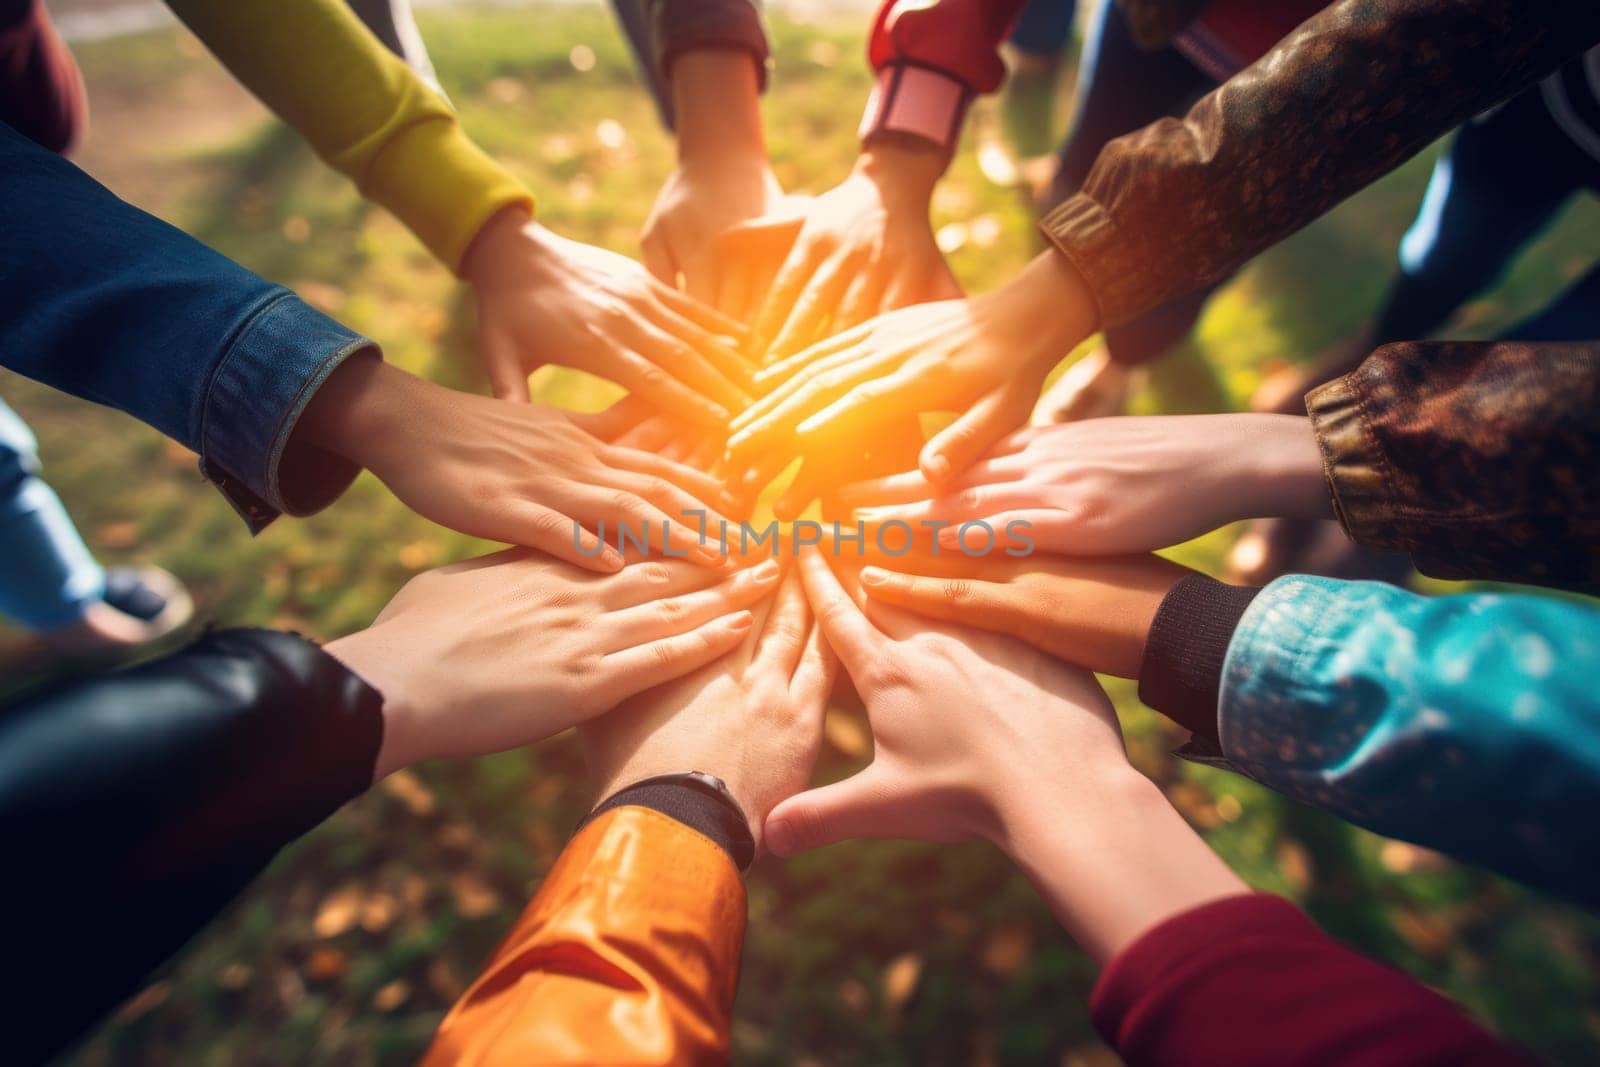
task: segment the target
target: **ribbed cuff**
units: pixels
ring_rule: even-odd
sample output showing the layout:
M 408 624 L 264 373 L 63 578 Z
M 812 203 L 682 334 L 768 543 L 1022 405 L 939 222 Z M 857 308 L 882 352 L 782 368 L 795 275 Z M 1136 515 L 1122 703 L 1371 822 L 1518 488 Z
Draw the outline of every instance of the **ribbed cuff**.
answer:
M 941 71 L 907 64 L 896 64 L 880 69 L 857 132 L 864 143 L 883 133 L 908 134 L 928 141 L 952 151 L 960 136 L 964 116 L 974 94 L 963 82 Z
M 671 68 L 677 58 L 692 51 L 708 49 L 725 49 L 747 52 L 756 66 L 759 90 L 764 91 L 767 85 L 769 70 L 769 47 L 760 10 L 749 0 L 668 0 L 654 6 L 653 35 L 657 68 L 664 83 L 670 84 Z
M 287 484 L 280 476 L 280 465 L 301 413 L 329 376 L 350 356 L 375 349 L 373 342 L 336 322 L 285 290 L 264 302 L 234 337 L 212 375 L 205 394 L 200 436 L 202 473 L 220 489 L 254 531 L 258 531 L 283 511 L 296 516 L 314 513 L 338 497 L 360 471 L 356 465 L 327 453 L 319 463 L 305 465 Z
M 643 807 L 657 811 L 697 831 L 721 848 L 741 871 L 748 869 L 755 856 L 755 843 L 745 815 L 731 800 L 682 782 L 648 779 L 622 789 L 599 804 L 580 825 L 579 830 L 606 812 L 625 806 Z
M 1203 738 L 1218 741 L 1218 703 L 1225 657 L 1240 619 L 1261 589 L 1232 586 L 1200 574 L 1191 574 L 1176 583 L 1161 602 L 1150 630 L 1140 668 L 1139 697 L 1144 703 Z

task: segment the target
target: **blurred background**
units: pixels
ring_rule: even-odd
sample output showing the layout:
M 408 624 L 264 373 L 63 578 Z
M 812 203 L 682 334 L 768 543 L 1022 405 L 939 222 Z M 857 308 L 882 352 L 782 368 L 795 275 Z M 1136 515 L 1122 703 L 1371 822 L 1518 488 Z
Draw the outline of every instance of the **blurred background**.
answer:
M 66 1062 L 77 1064 L 409 1064 L 524 903 L 590 801 L 576 745 L 565 736 L 540 747 L 468 763 L 436 763 L 394 776 L 286 852 L 246 894 Z M 1095 973 L 1022 880 L 989 848 L 863 842 L 755 867 L 733 1043 L 738 1064 L 1108 1064 L 1083 1007 Z M 158 4 L 140 0 L 47 0 L 86 71 L 93 125 L 77 162 L 123 197 L 183 228 L 380 342 L 396 364 L 465 389 L 480 389 L 465 294 L 397 222 L 371 207 L 251 99 Z M 1556 1063 L 1600 1063 L 1599 923 L 1573 910 L 1422 850 L 1362 833 L 1232 776 L 1186 765 L 1167 755 L 1182 738 L 1137 702 L 1130 684 L 1112 683 L 1133 757 L 1252 885 L 1293 897 L 1334 934 L 1438 987 L 1540 1057 Z M 46 474 L 103 560 L 160 562 L 188 582 L 208 619 L 333 637 L 366 624 L 408 575 L 485 549 L 409 514 L 369 475 L 319 517 L 277 523 L 255 540 L 196 471 L 195 457 L 133 421 L 3 374 L 0 391 L 39 433 Z M 441 78 L 471 135 L 527 179 L 546 225 L 578 239 L 637 255 L 637 233 L 675 159 L 607 9 L 598 2 L 420 4 L 419 21 Z M 1213 300 L 1196 339 L 1135 400 L 1138 412 L 1219 410 L 1242 406 L 1262 375 L 1348 336 L 1375 306 L 1427 176 L 1431 152 L 1253 264 Z M 869 84 L 863 44 L 872 4 L 769 2 L 776 71 L 764 104 L 772 159 L 786 189 L 818 193 L 844 176 L 856 152 L 855 125 Z M 983 100 L 934 206 L 939 240 L 968 291 L 983 291 L 1006 278 L 1040 247 L 1024 199 L 1008 181 L 996 100 Z M 1454 333 L 1489 337 L 1576 277 L 1600 248 L 1600 206 L 1579 202 L 1487 298 L 1467 308 Z M 835 778 L 867 758 L 871 742 L 857 708 L 831 710 L 821 776 Z M 616 389 L 572 372 L 543 370 L 536 380 L 540 399 L 590 409 L 609 403 Z M 1213 572 L 1237 531 L 1225 530 L 1172 553 Z M 0 634 L 9 682 L 29 674 L 17 634 Z

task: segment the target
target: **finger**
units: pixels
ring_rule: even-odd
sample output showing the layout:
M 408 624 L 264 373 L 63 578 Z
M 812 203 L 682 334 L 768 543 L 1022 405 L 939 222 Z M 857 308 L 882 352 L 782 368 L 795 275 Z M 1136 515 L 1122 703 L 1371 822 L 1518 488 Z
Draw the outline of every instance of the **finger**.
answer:
M 738 504 L 723 486 L 722 482 L 703 471 L 685 463 L 631 447 L 613 447 L 598 450 L 597 455 L 606 465 L 663 480 L 693 497 L 695 503 L 710 504 L 712 508 L 735 510 Z M 721 518 L 725 516 L 713 514 L 711 518 Z M 654 496 L 664 496 L 658 492 Z
M 614 546 L 648 554 L 660 553 L 671 558 L 684 558 L 701 565 L 720 565 L 723 557 L 712 542 L 699 543 L 697 524 L 686 523 L 681 516 L 675 517 L 621 482 L 621 477 L 569 491 L 565 501 L 559 496 L 550 502 L 565 507 L 587 526 L 615 531 Z M 715 529 L 717 520 L 713 518 L 711 525 Z
M 806 446 L 806 438 L 824 433 L 837 439 L 856 436 L 898 414 L 915 414 L 914 401 L 902 402 L 916 390 L 919 380 L 915 374 L 903 367 L 893 374 L 861 383 L 825 408 L 808 417 L 796 427 L 802 449 Z
M 866 670 L 883 651 L 884 639 L 870 624 L 856 603 L 846 592 L 821 552 L 812 547 L 802 552 L 799 567 L 805 592 L 817 622 L 847 671 L 854 675 Z
M 601 356 L 595 372 L 615 382 L 660 410 L 689 419 L 700 425 L 725 427 L 731 416 L 727 408 L 693 390 L 660 366 L 619 345 Z
M 749 335 L 749 328 L 732 317 L 717 310 L 700 299 L 671 288 L 655 289 L 656 295 L 674 314 L 692 323 L 701 331 L 709 335 L 719 335 L 736 343 L 743 342 Z
M 790 694 L 800 708 L 815 708 L 819 715 L 823 714 L 837 674 L 838 658 L 829 645 L 820 627 L 814 623 L 809 630 L 798 664 L 790 683 Z
M 951 488 L 964 488 L 1013 482 L 1027 477 L 1028 469 L 1012 457 L 1000 459 L 986 459 L 975 464 L 959 478 L 941 486 L 929 481 L 920 469 L 851 483 L 838 489 L 838 498 L 841 504 L 854 507 L 901 504 L 934 498 Z
M 809 504 L 827 491 L 831 479 L 828 470 L 829 465 L 821 456 L 807 456 L 794 478 L 772 505 L 774 516 L 782 521 L 791 521 L 803 513 Z
M 955 489 L 932 498 L 905 504 L 860 508 L 855 511 L 855 517 L 870 524 L 880 524 L 895 520 L 914 524 L 931 521 L 961 522 L 967 520 L 987 519 L 1002 512 L 1040 506 L 1037 491 L 1012 483 Z
M 997 543 L 1015 547 L 1021 556 L 1030 555 L 1035 549 L 1063 553 L 1099 554 L 1107 551 L 1118 552 L 1147 547 L 1135 545 L 1109 546 L 1092 544 L 1079 535 L 1081 520 L 1078 516 L 1060 509 L 1020 508 L 982 517 L 1003 539 Z M 959 549 L 961 535 L 959 527 L 952 526 L 938 531 L 940 548 Z
M 740 646 L 753 626 L 754 618 L 749 610 L 741 610 L 703 624 L 690 631 L 605 655 L 601 660 L 603 675 L 607 680 L 602 687 L 608 704 L 614 706 L 641 692 L 690 673 L 717 660 Z
M 608 652 L 618 651 L 685 632 L 737 610 L 748 609 L 777 588 L 781 574 L 776 561 L 768 560 L 756 566 L 739 572 L 726 580 L 708 588 L 640 604 L 610 613 L 604 619 L 599 640 Z
M 801 424 L 845 395 L 878 378 L 889 375 L 895 354 L 878 353 L 854 360 L 821 373 L 809 373 L 785 386 L 786 396 L 771 407 L 762 417 L 731 427 L 728 448 L 730 454 L 737 455 L 772 445 L 774 438 L 791 433 Z M 883 418 L 890 418 L 899 413 L 897 408 L 881 401 Z
M 755 667 L 787 680 L 792 678 L 799 664 L 809 635 L 814 629 L 804 591 L 798 573 L 790 573 L 778 589 L 776 601 L 766 619 L 756 646 L 753 661 Z M 769 560 L 759 566 L 777 565 Z
M 847 288 L 865 263 L 865 254 L 856 252 L 836 255 L 822 264 L 797 297 L 793 308 L 769 347 L 771 356 L 781 359 L 802 349 L 808 345 L 835 311 Z
M 794 355 L 766 367 L 757 373 L 754 383 L 758 392 L 775 390 L 794 379 L 799 372 L 815 365 L 818 370 L 827 369 L 820 365 L 827 359 L 829 367 L 838 365 L 840 356 L 870 337 L 872 322 L 867 322 L 811 346 Z
M 622 569 L 624 562 L 620 554 L 573 518 L 553 508 L 527 503 L 518 508 L 513 514 L 506 539 L 510 542 L 538 549 L 552 556 L 591 571 L 610 574 Z
M 675 287 L 678 281 L 679 267 L 667 242 L 659 236 L 660 230 L 653 230 L 644 236 L 641 242 L 642 263 L 648 272 L 664 286 Z
M 999 621 L 1008 619 L 1003 584 L 962 577 L 949 578 L 907 574 L 871 565 L 861 570 L 860 583 L 871 600 L 935 619 L 975 626 L 984 629 L 1011 631 Z
M 793 796 L 779 803 L 766 818 L 763 833 L 768 848 L 779 856 L 786 856 L 853 838 L 897 837 L 900 823 L 898 808 L 901 800 L 888 775 L 870 764 L 866 769 L 847 779 Z
M 935 435 L 922 450 L 918 466 L 930 480 L 941 483 L 969 469 L 999 440 L 1026 420 L 1031 401 L 1023 401 L 1019 391 L 1011 387 L 1001 387 L 982 398 L 952 424 Z
M 480 349 L 492 394 L 495 398 L 518 403 L 531 403 L 531 396 L 528 385 L 528 372 L 521 362 L 516 345 L 507 339 L 495 334 L 487 334 L 480 339 Z
M 754 320 L 752 334 L 757 352 L 765 352 L 773 339 L 777 337 L 790 317 L 803 290 L 824 262 L 828 249 L 819 242 L 808 238 L 802 233 L 780 267 Z
M 644 499 L 669 517 L 664 547 L 670 546 L 674 553 L 685 550 L 707 561 L 721 562 L 721 554 L 715 546 L 719 530 L 735 525 L 724 512 L 698 499 L 662 478 L 641 475 L 617 480 L 618 486 Z
M 836 333 L 855 327 L 878 314 L 884 289 L 884 273 L 879 264 L 875 262 L 866 265 L 858 271 L 841 301 L 831 324 L 831 329 Z
M 648 322 L 678 346 L 687 348 L 713 369 L 718 377 L 734 384 L 739 392 L 733 401 L 741 409 L 750 402 L 756 368 L 739 348 L 742 341 L 716 335 L 678 313 L 666 300 L 649 308 Z
M 664 326 L 653 318 L 631 318 L 621 329 L 621 336 L 630 349 L 647 359 L 690 388 L 722 405 L 730 412 L 742 410 L 751 401 L 749 395 L 702 352 L 685 340 L 669 325 Z M 725 358 L 743 366 L 741 358 L 729 348 L 724 354 Z
M 602 411 L 591 413 L 567 412 L 567 418 L 585 432 L 601 441 L 612 442 L 649 419 L 654 413 L 650 405 L 630 393 Z

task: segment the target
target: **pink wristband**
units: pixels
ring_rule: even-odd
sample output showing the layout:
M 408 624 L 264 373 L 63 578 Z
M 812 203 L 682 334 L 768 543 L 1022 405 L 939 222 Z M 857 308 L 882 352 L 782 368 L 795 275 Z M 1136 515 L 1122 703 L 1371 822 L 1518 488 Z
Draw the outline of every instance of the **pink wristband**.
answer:
M 905 65 L 892 65 L 881 69 L 869 98 L 858 132 L 860 140 L 867 141 L 880 132 L 904 133 L 922 138 L 952 151 L 959 137 L 964 114 L 974 94 L 959 80 L 929 68 Z

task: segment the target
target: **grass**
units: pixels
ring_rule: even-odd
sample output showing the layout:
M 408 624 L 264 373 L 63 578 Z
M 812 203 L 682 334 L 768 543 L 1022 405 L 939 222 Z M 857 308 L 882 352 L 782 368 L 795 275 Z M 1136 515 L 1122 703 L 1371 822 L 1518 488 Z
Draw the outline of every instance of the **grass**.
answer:
M 349 806 L 295 846 L 71 1059 L 74 1064 L 408 1064 L 530 894 L 589 801 L 575 744 L 561 737 L 536 749 L 415 769 Z M 1021 878 L 986 848 L 862 842 L 782 863 L 762 860 L 749 880 L 750 918 L 734 1032 L 736 1060 L 752 1064 L 1107 1063 L 1083 1006 L 1095 974 Z M 402 367 L 477 389 L 463 293 L 398 223 L 371 207 L 235 89 L 193 40 L 175 30 L 95 44 L 81 50 L 98 118 L 84 164 L 109 185 L 378 339 Z M 1600 1003 L 1595 978 L 1600 926 L 1583 914 L 1475 871 L 1353 829 L 1235 777 L 1178 763 L 1167 754 L 1179 739 L 1122 684 L 1112 685 L 1134 756 L 1251 884 L 1294 897 L 1334 934 L 1440 988 L 1546 1060 L 1579 1064 L 1600 1059 Z M 7 376 L 2 391 L 38 430 L 48 475 L 103 558 L 158 560 L 180 573 L 215 620 L 334 636 L 365 624 L 409 574 L 483 549 L 410 514 L 368 476 L 324 514 L 249 537 L 222 499 L 200 481 L 191 455 L 126 419 Z M 577 238 L 629 251 L 673 156 L 605 12 L 595 7 L 423 12 L 423 31 L 469 132 L 529 180 L 549 226 Z M 1308 357 L 1353 329 L 1376 300 L 1427 173 L 1427 159 L 1416 161 L 1255 263 L 1214 299 L 1189 353 L 1162 372 L 1138 406 L 1145 411 L 1237 406 L 1268 368 Z M 766 104 L 772 155 L 785 187 L 818 192 L 844 173 L 854 153 L 854 122 L 866 90 L 860 24 L 775 18 L 777 70 Z M 981 178 L 969 143 L 938 194 L 936 225 L 973 222 L 950 261 L 971 291 L 995 286 L 1037 248 L 1028 215 L 1013 196 Z M 1580 203 L 1490 296 L 1467 310 L 1465 332 L 1480 337 L 1526 312 L 1582 268 L 1600 236 L 1600 210 Z M 614 391 L 584 376 L 556 371 L 538 379 L 544 398 L 596 408 Z M 837 710 L 820 775 L 834 778 L 859 762 L 859 723 Z M 1226 530 L 1176 551 L 1187 563 L 1214 568 L 1233 533 Z M 609 119 L 628 132 L 621 147 L 606 148 L 596 130 Z M 578 43 L 594 49 L 595 67 L 580 75 L 568 57 Z M 997 115 L 985 100 L 972 126 L 992 130 Z

